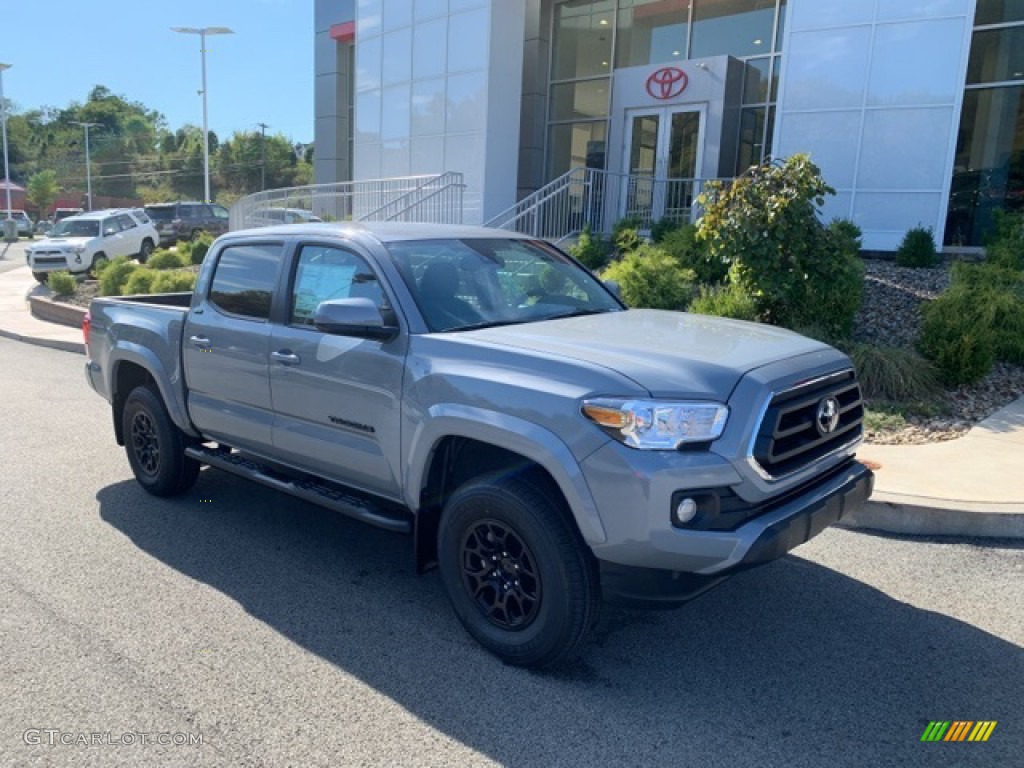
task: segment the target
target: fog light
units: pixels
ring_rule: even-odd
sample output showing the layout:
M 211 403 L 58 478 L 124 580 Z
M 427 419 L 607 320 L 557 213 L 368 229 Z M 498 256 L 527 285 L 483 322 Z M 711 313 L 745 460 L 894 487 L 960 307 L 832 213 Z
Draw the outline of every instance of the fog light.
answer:
M 698 506 L 695 500 L 691 498 L 684 498 L 678 505 L 675 512 L 676 520 L 676 524 L 685 525 L 692 521 L 695 517 L 698 510 Z

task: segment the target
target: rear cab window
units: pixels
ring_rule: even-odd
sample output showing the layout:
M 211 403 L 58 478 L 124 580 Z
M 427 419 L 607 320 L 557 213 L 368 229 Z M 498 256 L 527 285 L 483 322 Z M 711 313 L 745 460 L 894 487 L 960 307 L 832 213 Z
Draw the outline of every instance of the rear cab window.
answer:
M 258 244 L 245 244 L 227 246 L 220 253 L 211 284 L 208 300 L 213 306 L 224 313 L 258 321 L 269 320 L 274 290 L 277 282 L 284 247 L 278 243 Z

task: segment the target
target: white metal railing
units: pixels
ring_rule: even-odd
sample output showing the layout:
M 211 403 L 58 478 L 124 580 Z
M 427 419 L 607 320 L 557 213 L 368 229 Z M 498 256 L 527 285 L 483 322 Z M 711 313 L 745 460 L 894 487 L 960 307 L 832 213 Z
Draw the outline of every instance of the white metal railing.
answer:
M 277 224 L 287 220 L 301 220 L 301 211 L 306 211 L 325 221 L 407 221 L 462 224 L 464 183 L 462 173 L 448 172 L 436 175 L 342 182 L 268 190 L 250 195 L 235 201 L 230 210 L 229 227 L 233 230 Z M 286 220 L 281 213 L 290 208 L 292 213 Z
M 697 199 L 708 179 L 661 178 L 644 175 L 633 175 L 588 168 L 575 168 L 520 201 L 488 222 L 487 226 L 513 231 L 556 242 L 581 231 L 588 225 L 592 232 L 607 234 L 618 220 L 626 218 L 635 220 L 639 229 L 648 231 L 656 221 L 665 218 L 677 221 L 692 220 L 698 216 Z

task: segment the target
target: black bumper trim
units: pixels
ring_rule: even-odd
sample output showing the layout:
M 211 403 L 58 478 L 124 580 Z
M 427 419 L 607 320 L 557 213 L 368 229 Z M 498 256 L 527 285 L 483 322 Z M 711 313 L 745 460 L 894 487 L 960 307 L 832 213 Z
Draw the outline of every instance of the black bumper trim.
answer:
M 603 596 L 607 601 L 639 607 L 672 607 L 691 600 L 737 573 L 775 560 L 819 534 L 826 528 L 838 522 L 849 512 L 862 506 L 870 496 L 874 485 L 874 474 L 863 465 L 855 462 L 852 477 L 828 496 L 817 499 L 768 527 L 759 535 L 740 562 L 728 569 L 711 575 L 706 575 L 621 565 L 604 561 L 600 563 Z

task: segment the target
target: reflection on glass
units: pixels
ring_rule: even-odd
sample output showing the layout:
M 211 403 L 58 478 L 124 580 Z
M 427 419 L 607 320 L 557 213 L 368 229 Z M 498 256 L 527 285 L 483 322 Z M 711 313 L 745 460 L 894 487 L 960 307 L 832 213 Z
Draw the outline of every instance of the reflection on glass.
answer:
M 974 32 L 968 66 L 967 83 L 971 84 L 1017 80 L 1024 79 L 1024 26 Z
M 970 90 L 965 92 L 952 181 L 946 229 L 946 245 L 982 245 L 985 235 L 992 229 L 994 212 L 998 210 L 1018 211 L 1024 208 L 1024 87 L 1010 87 Z
M 1024 21 L 1024 0 L 978 0 L 975 21 L 976 26 L 1017 21 Z
M 607 79 L 603 79 L 553 85 L 551 89 L 551 109 L 550 120 L 557 121 L 603 117 L 608 114 L 609 87 Z
M 616 42 L 616 66 L 624 67 L 663 63 L 686 59 L 686 53 L 689 9 L 687 0 L 623 0 L 619 8 Z
M 605 145 L 607 137 L 607 121 L 597 121 L 568 124 L 552 125 L 549 134 L 549 144 L 548 179 L 553 179 L 577 167 L 605 169 Z
M 611 60 L 615 3 L 611 0 L 572 0 L 555 6 L 554 53 L 551 76 L 554 81 L 605 74 L 611 72 Z
M 693 25 L 690 58 L 693 59 L 726 54 L 738 57 L 766 54 L 772 51 L 772 36 L 775 20 L 776 0 L 731 0 L 727 3 L 720 0 L 694 0 Z
M 769 82 L 771 66 L 771 57 L 752 59 L 746 62 L 743 100 L 743 104 L 757 104 L 769 101 Z M 774 98 L 775 82 L 772 81 L 772 98 Z
M 760 164 L 765 154 L 765 125 L 767 109 L 764 107 L 744 108 L 741 113 L 739 149 L 736 170 L 737 176 L 745 173 L 750 167 Z
M 699 145 L 700 113 L 696 111 L 675 112 L 671 117 L 668 153 L 669 162 L 668 169 L 668 177 L 678 179 L 691 179 L 696 177 L 698 149 Z
M 775 52 L 780 52 L 783 47 L 783 39 L 785 30 L 785 26 L 787 18 L 787 0 L 781 0 L 778 15 L 776 37 Z

